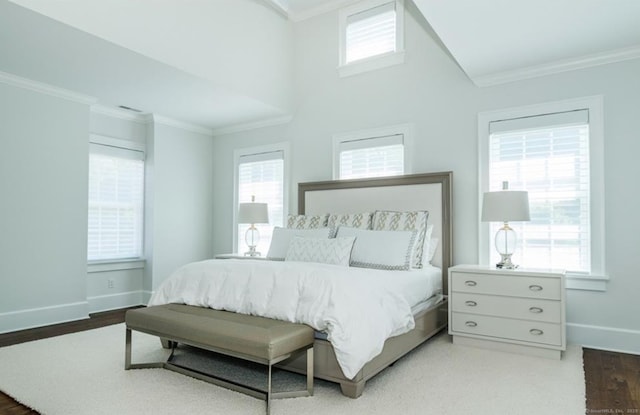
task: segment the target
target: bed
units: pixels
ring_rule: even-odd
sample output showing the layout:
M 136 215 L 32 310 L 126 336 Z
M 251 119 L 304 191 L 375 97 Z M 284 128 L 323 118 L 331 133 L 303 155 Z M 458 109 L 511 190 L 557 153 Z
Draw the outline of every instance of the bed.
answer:
M 188 265 L 167 280 L 153 296 L 150 305 L 177 302 L 298 322 L 305 322 L 317 330 L 314 346 L 314 377 L 338 383 L 344 395 L 355 399 L 362 394 L 366 381 L 447 326 L 446 272 L 452 260 L 451 221 L 451 172 L 444 172 L 382 178 L 301 183 L 298 188 L 298 216 L 291 215 L 290 220 L 313 218 L 333 211 L 351 219 L 360 212 L 375 212 L 377 216 L 389 212 L 428 212 L 433 258 L 429 261 L 425 258 L 424 267 L 410 271 L 399 271 L 391 266 L 390 271 L 309 263 L 307 268 L 301 261 L 274 261 L 215 260 Z M 323 280 L 317 283 L 332 292 L 342 292 L 338 299 L 332 298 L 323 304 L 357 313 L 358 308 L 371 307 L 371 311 L 355 316 L 355 322 L 337 323 L 331 313 L 323 320 L 307 322 L 302 318 L 318 309 L 323 293 L 307 310 L 298 303 L 292 310 L 272 310 L 273 296 L 281 295 L 271 287 L 281 280 L 286 283 L 293 273 L 304 274 L 294 290 L 288 285 L 284 295 L 310 297 L 314 295 L 310 290 L 320 274 L 325 273 L 330 284 Z M 387 277 L 405 275 L 410 285 L 416 275 L 423 279 L 427 274 L 435 282 L 427 297 L 409 301 L 397 281 Z M 345 357 L 352 349 L 361 351 L 351 343 L 358 344 L 370 333 L 384 330 L 382 339 L 362 356 L 354 356 L 362 360 L 353 365 L 345 363 Z M 335 234 L 330 247 L 365 239 L 358 229 L 334 226 Z M 281 368 L 300 373 L 306 373 L 306 361 L 302 355 L 280 363 Z M 199 278 L 211 267 L 216 268 L 218 281 L 214 283 Z M 368 295 L 344 295 L 355 291 L 360 294 L 381 291 L 386 297 L 381 300 L 369 300 Z M 399 231 L 385 234 L 411 238 L 411 247 L 420 234 Z M 238 272 L 248 273 L 243 283 L 228 276 Z M 295 243 L 322 242 L 317 239 L 295 238 Z M 362 325 L 361 321 L 370 315 L 376 325 Z M 407 253 L 407 261 L 415 262 L 416 252 Z M 236 296 L 240 297 L 237 305 L 227 300 Z M 355 256 L 357 245 L 352 245 Z

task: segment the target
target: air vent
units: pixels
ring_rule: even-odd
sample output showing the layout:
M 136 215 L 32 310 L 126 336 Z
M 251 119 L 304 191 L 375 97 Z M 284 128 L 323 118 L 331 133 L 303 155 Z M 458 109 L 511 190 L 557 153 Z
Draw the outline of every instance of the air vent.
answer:
M 119 108 L 131 111 L 133 112 L 142 113 L 142 110 L 137 109 L 122 105 L 119 105 Z

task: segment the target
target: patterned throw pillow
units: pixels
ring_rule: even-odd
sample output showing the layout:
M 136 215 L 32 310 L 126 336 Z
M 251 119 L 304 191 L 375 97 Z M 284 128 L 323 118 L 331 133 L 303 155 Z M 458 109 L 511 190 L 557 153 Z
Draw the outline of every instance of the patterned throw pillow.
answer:
M 287 217 L 287 228 L 302 229 L 313 229 L 327 227 L 328 214 L 320 215 L 293 215 L 289 214 Z
M 275 227 L 273 231 L 271 243 L 267 254 L 267 258 L 273 260 L 284 260 L 288 249 L 292 240 L 296 237 L 307 238 L 317 238 L 328 239 L 331 235 L 331 228 L 305 229 L 294 229 Z
M 355 237 L 336 238 L 330 239 L 310 238 L 294 237 L 291 242 L 284 261 L 316 262 L 344 266 L 349 266 L 351 253 L 355 239 Z
M 390 211 L 376 211 L 373 216 L 373 230 L 380 230 L 407 231 L 417 230 L 416 238 L 413 250 L 411 265 L 414 268 L 422 268 L 423 249 L 425 241 L 425 236 L 427 227 L 428 211 L 408 211 L 404 212 Z
M 372 222 L 373 214 L 370 212 L 363 212 L 361 213 L 339 214 L 330 214 L 328 221 L 328 226 L 331 228 L 336 228 L 339 226 L 347 226 L 352 228 L 365 229 L 372 229 Z

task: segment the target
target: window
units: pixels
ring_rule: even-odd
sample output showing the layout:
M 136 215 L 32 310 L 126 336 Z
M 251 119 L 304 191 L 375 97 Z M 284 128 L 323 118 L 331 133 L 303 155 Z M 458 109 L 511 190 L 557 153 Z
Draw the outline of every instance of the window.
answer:
M 601 217 L 603 203 L 602 180 L 602 147 L 601 100 L 595 98 L 563 102 L 504 112 L 480 114 L 482 192 L 501 190 L 503 181 L 509 181 L 509 190 L 525 190 L 529 192 L 531 221 L 509 223 L 518 233 L 518 250 L 514 255 L 514 261 L 524 267 L 564 269 L 574 275 L 603 274 L 603 225 Z M 481 247 L 493 247 L 493 237 L 501 224 L 491 223 L 487 232 L 481 232 Z M 480 256 L 490 263 L 498 262 L 498 256 L 494 249 L 485 249 Z
M 268 203 L 269 219 L 269 224 L 256 224 L 260 237 L 256 250 L 265 256 L 270 244 L 273 228 L 284 224 L 285 210 L 286 203 L 285 198 L 286 193 L 285 178 L 287 169 L 285 161 L 287 149 L 286 145 L 280 144 L 278 145 L 236 151 L 235 157 L 236 173 L 236 196 L 234 204 L 234 218 L 236 217 L 239 203 L 251 202 L 254 196 L 256 202 Z M 245 253 L 248 249 L 245 240 L 245 234 L 250 224 L 238 224 L 236 219 L 235 245 L 238 253 Z
M 103 261 L 141 258 L 143 242 L 143 203 L 144 181 L 144 152 L 120 147 L 92 142 L 90 146 L 89 167 L 88 245 L 88 261 Z
M 338 179 L 350 179 L 399 175 L 403 174 L 408 170 L 405 156 L 411 135 L 411 127 L 406 125 L 349 133 L 334 136 L 334 151 L 335 155 L 334 168 L 334 177 Z
M 341 10 L 340 15 L 340 76 L 346 76 L 403 62 L 403 17 L 404 11 L 403 0 L 369 0 Z

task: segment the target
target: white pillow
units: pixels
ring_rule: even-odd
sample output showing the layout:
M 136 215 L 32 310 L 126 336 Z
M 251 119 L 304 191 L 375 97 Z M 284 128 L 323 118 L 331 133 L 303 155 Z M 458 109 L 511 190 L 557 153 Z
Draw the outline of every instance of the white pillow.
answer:
M 267 255 L 267 259 L 278 260 L 284 260 L 291 240 L 296 236 L 311 238 L 323 238 L 328 239 L 330 234 L 331 228 L 307 229 L 294 229 L 275 227 L 273 233 L 271 243 Z
M 351 256 L 350 266 L 390 270 L 409 270 L 412 256 L 412 250 L 417 231 L 364 230 L 342 226 L 338 228 L 337 237 L 344 237 L 355 236 L 356 238 Z
M 437 238 L 432 238 L 433 230 L 433 225 L 428 225 L 426 229 L 423 249 L 422 262 L 424 264 L 430 263 L 435 253 L 435 250 L 437 246 Z M 434 243 L 432 239 L 436 239 Z M 432 247 L 431 245 L 435 245 Z
M 354 237 L 348 237 L 328 239 L 320 238 L 305 238 L 296 236 L 291 241 L 284 261 L 316 262 L 344 266 L 349 266 L 352 249 L 356 238 Z
M 413 255 L 411 267 L 420 268 L 422 265 L 422 259 L 424 247 L 429 211 L 406 211 L 402 212 L 394 211 L 375 211 L 373 219 L 373 225 L 372 229 L 377 230 L 408 231 L 416 230 L 417 231 L 415 244 L 413 248 Z

